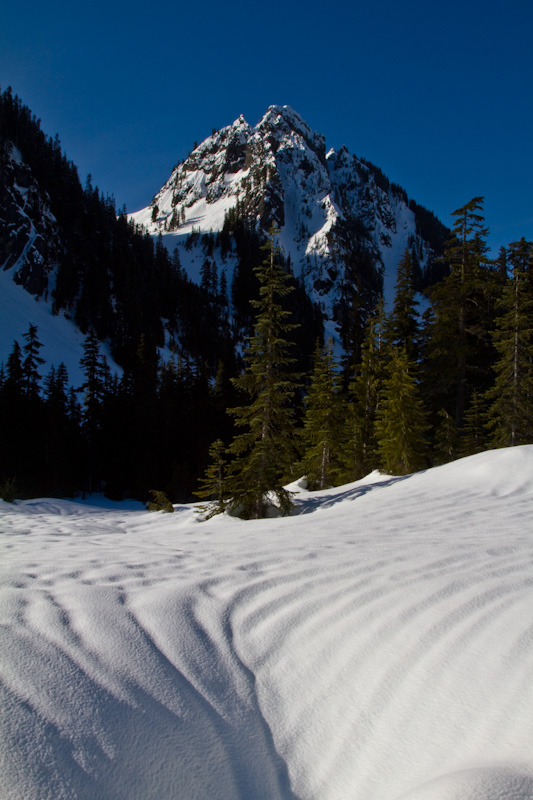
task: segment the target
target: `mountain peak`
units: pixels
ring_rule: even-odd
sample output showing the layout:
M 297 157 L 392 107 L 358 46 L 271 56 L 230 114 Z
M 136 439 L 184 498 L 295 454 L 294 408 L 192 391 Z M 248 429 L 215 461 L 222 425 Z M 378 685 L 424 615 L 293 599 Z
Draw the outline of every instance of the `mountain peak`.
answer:
M 253 128 L 241 115 L 230 125 L 215 132 L 179 165 L 148 207 L 132 215 L 134 221 L 146 226 L 150 233 L 169 236 L 169 247 L 185 247 L 185 237 L 194 232 L 222 232 L 229 215 L 245 217 L 253 228 L 266 232 L 273 220 L 281 231 L 279 244 L 295 270 L 302 275 L 311 295 L 322 303 L 332 319 L 343 302 L 344 285 L 363 261 L 369 279 L 367 304 L 373 306 L 385 278 L 385 291 L 388 297 L 394 284 L 396 264 L 407 246 L 417 247 L 417 257 L 423 270 L 432 256 L 432 244 L 419 235 L 414 212 L 409 208 L 406 194 L 391 185 L 379 170 L 351 155 L 344 145 L 338 150 L 331 149 L 326 156 L 325 137 L 314 131 L 291 106 L 273 104 Z M 184 249 L 183 262 L 190 256 Z
M 305 121 L 293 108 L 288 105 L 271 105 L 254 130 L 263 134 L 265 130 L 269 130 L 276 134 L 287 135 L 294 133 L 301 135 L 311 148 L 317 152 L 322 153 L 325 151 L 325 139 L 323 135 L 313 131 Z
M 240 114 L 238 118 L 234 121 L 230 127 L 230 128 L 234 129 L 243 128 L 249 129 L 250 127 L 249 125 L 242 114 Z
M 283 118 L 287 122 L 296 122 L 307 127 L 307 123 L 303 119 L 290 105 L 280 105 L 274 104 L 269 106 L 260 123 L 267 120 Z

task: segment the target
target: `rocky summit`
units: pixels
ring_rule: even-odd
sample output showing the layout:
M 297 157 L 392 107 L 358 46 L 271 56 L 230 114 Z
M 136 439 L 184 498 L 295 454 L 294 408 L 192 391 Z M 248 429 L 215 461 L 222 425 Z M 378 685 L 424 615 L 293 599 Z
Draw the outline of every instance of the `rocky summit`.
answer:
M 131 215 L 131 219 L 154 235 L 161 234 L 169 250 L 184 248 L 190 233 L 220 232 L 237 218 L 245 218 L 257 231 L 266 232 L 272 223 L 280 229 L 279 243 L 296 276 L 302 276 L 309 294 L 329 316 L 343 294 L 346 284 L 359 283 L 360 290 L 377 296 L 384 289 L 386 295 L 392 296 L 397 263 L 408 246 L 416 256 L 422 282 L 436 255 L 440 254 L 446 230 L 433 215 L 409 199 L 405 190 L 389 181 L 379 168 L 353 155 L 344 147 L 327 151 L 324 136 L 314 132 L 291 107 L 272 105 L 254 128 L 242 116 L 206 139 L 181 163 L 174 168 L 169 179 L 147 207 Z

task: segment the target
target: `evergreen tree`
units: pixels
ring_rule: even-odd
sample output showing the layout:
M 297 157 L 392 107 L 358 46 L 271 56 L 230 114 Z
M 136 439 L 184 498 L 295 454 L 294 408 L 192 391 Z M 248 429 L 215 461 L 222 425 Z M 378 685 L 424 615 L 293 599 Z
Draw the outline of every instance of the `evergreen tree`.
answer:
M 533 442 L 533 244 L 523 239 L 508 246 L 508 263 L 512 270 L 512 277 L 508 280 L 497 308 L 499 313 L 494 338 L 498 359 L 494 368 L 496 375 L 494 386 L 486 394 L 490 403 L 488 427 L 491 432 L 491 442 L 495 447 L 511 446 Z
M 408 360 L 405 349 L 393 348 L 382 390 L 376 421 L 376 434 L 381 466 L 387 474 L 404 475 L 421 469 L 426 466 L 427 445 L 425 435 L 428 429 L 427 417 L 422 401 L 416 377 L 416 366 Z
M 385 347 L 384 336 L 385 313 L 383 300 L 381 301 L 374 315 L 369 318 L 366 328 L 366 333 L 362 349 L 362 359 L 349 386 L 349 397 L 351 401 L 347 410 L 347 426 L 345 450 L 346 480 L 351 481 L 363 477 L 377 467 L 377 445 L 375 435 L 375 422 L 383 376 L 384 351 Z
M 85 340 L 83 350 L 83 355 L 79 362 L 84 374 L 84 381 L 79 390 L 83 392 L 84 410 L 84 421 L 87 428 L 93 430 L 99 427 L 100 421 L 101 402 L 103 398 L 104 388 L 104 373 L 99 342 L 94 331 L 90 331 Z
M 40 389 L 39 384 L 41 377 L 38 371 L 39 366 L 46 362 L 39 356 L 39 352 L 42 347 L 42 343 L 38 340 L 37 333 L 38 328 L 30 323 L 27 333 L 23 334 L 23 337 L 26 341 L 23 350 L 26 355 L 22 364 L 22 368 L 26 397 L 30 400 L 34 400 L 38 398 Z
M 0 480 L 15 478 L 22 496 L 30 496 L 43 493 L 44 487 L 43 451 L 46 431 L 43 418 L 43 403 L 40 393 L 39 381 L 40 377 L 37 371 L 39 343 L 37 339 L 35 326 L 30 326 L 30 332 L 24 336 L 29 339 L 24 349 L 26 358 L 17 340 L 7 361 L 5 382 L 0 393 L 0 418 L 4 421 L 0 428 Z
M 150 490 L 149 493 L 152 499 L 146 505 L 146 509 L 149 511 L 161 511 L 167 513 L 174 513 L 174 507 L 163 490 Z
M 201 508 L 203 512 L 206 520 L 217 514 L 223 513 L 227 505 L 229 497 L 227 474 L 227 468 L 226 449 L 222 440 L 218 439 L 209 447 L 209 464 L 204 475 L 200 480 L 199 487 L 195 494 L 199 497 L 212 501 Z
M 387 320 L 386 327 L 386 332 L 388 343 L 405 349 L 410 360 L 417 361 L 419 357 L 419 338 L 420 334 L 417 310 L 418 303 L 416 299 L 415 264 L 411 251 L 407 247 L 398 265 L 393 308 Z
M 53 366 L 44 381 L 45 385 L 44 417 L 45 421 L 45 451 L 44 455 L 45 473 L 43 480 L 45 485 L 46 493 L 55 496 L 73 495 L 79 490 L 81 478 L 79 456 L 83 444 L 80 432 L 79 415 L 71 415 L 68 382 L 68 371 L 62 362 L 56 370 Z
M 227 287 L 227 283 L 226 270 L 223 268 L 220 278 L 218 295 L 217 299 L 220 306 L 222 310 L 223 319 L 227 319 L 229 308 L 229 301 Z
M 486 427 L 487 421 L 487 403 L 486 396 L 474 390 L 464 416 L 464 423 L 461 432 L 459 447 L 459 455 L 463 457 L 475 454 L 484 450 L 489 446 Z
M 19 343 L 15 340 L 13 344 L 13 348 L 8 358 L 6 366 L 6 376 L 3 389 L 8 393 L 15 398 L 21 398 L 24 394 L 24 375 L 22 361 L 22 350 Z
M 282 301 L 291 290 L 289 275 L 278 263 L 279 253 L 274 240 L 278 231 L 272 226 L 265 248 L 268 257 L 254 270 L 259 282 L 259 299 L 251 302 L 257 312 L 254 334 L 250 339 L 245 353 L 246 371 L 233 382 L 249 399 L 249 404 L 229 410 L 235 419 L 236 427 L 246 429 L 234 438 L 228 450 L 236 457 L 231 466 L 231 507 L 244 518 L 260 518 L 266 516 L 271 500 L 275 498 L 282 514 L 288 513 L 292 506 L 289 494 L 282 485 L 294 461 L 293 428 L 294 413 L 292 406 L 297 377 L 288 370 L 295 359 L 290 356 L 291 344 L 287 337 L 295 326 L 290 320 L 290 313 L 282 307 Z
M 86 488 L 89 494 L 94 490 L 95 478 L 99 473 L 100 439 L 99 433 L 101 428 L 104 393 L 104 373 L 99 343 L 95 333 L 91 331 L 87 336 L 84 343 L 84 352 L 79 364 L 83 369 L 85 379 L 79 391 L 83 393 L 83 411 L 82 418 L 86 444 Z
M 24 465 L 23 456 L 24 447 L 21 438 L 21 432 L 24 427 L 24 418 L 26 407 L 26 400 L 24 390 L 24 380 L 22 366 L 22 351 L 19 343 L 15 340 L 6 364 L 5 379 L 0 394 L 0 418 L 2 422 L 0 426 L 0 484 L 16 480 L 22 485 L 24 476 L 22 473 Z
M 340 379 L 333 354 L 333 344 L 331 338 L 323 349 L 317 345 L 311 382 L 305 402 L 306 407 L 302 437 L 305 453 L 301 467 L 307 478 L 309 489 L 323 489 L 341 482 L 343 465 L 342 460 L 343 441 L 345 432 L 340 385 Z
M 458 433 L 454 418 L 444 409 L 441 409 L 438 414 L 440 421 L 435 433 L 434 451 L 435 455 L 435 463 L 440 464 L 449 463 L 457 458 L 458 440 L 459 440 Z
M 438 408 L 443 407 L 454 415 L 456 426 L 460 431 L 469 397 L 473 390 L 485 391 L 490 384 L 490 371 L 493 355 L 490 332 L 493 328 L 494 301 L 499 290 L 498 272 L 493 271 L 486 255 L 487 247 L 485 239 L 487 232 L 481 212 L 483 198 L 477 197 L 451 214 L 455 219 L 452 238 L 445 253 L 445 259 L 450 265 L 450 274 L 431 291 L 431 300 L 434 319 L 429 329 L 428 358 L 426 381 L 434 396 L 433 403 Z

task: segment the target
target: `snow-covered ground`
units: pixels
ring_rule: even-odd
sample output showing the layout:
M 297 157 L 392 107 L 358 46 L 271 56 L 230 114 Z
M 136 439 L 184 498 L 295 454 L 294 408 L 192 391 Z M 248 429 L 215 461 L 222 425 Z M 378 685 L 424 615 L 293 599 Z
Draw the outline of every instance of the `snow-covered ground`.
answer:
M 83 355 L 84 336 L 72 320 L 66 318 L 64 314 L 52 315 L 51 302 L 36 298 L 13 281 L 13 272 L 17 270 L 18 262 L 10 271 L 0 270 L 0 361 L 5 367 L 15 341 L 23 348 L 26 342 L 23 335 L 29 330 L 30 324 L 37 327 L 37 337 L 43 346 L 40 353 L 45 363 L 40 366 L 39 372 L 42 377 L 46 376 L 52 366 L 57 368 L 62 361 L 68 370 L 69 384 L 76 387 L 80 386 L 84 379 L 82 369 L 79 362 Z M 107 345 L 101 345 L 101 353 L 106 356 L 110 369 L 120 375 L 123 371 L 114 363 Z
M 319 493 L 298 492 L 296 516 L 248 523 L 224 516 L 200 524 L 192 506 L 178 506 L 173 516 L 95 501 L 90 504 L 45 499 L 0 505 L 2 591 L 0 794 L 1 800 L 236 800 L 524 800 L 533 798 L 533 446 L 489 452 L 401 479 L 374 474 L 356 483 Z

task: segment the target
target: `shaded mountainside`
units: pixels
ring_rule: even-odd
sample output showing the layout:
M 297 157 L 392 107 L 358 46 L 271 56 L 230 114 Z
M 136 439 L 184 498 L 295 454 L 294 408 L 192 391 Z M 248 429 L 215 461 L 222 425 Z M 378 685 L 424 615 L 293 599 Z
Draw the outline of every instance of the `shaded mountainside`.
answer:
M 181 337 L 188 356 L 207 359 L 212 365 L 227 348 L 217 311 L 206 299 L 205 292 L 191 282 L 163 247 L 155 245 L 150 236 L 136 231 L 123 214 L 117 216 L 113 197 L 105 197 L 91 185 L 90 175 L 83 188 L 75 167 L 61 151 L 58 138 L 47 138 L 41 130 L 39 120 L 8 90 L 0 96 L 0 217 L 1 223 L 0 250 L 1 266 L 25 291 L 48 302 L 51 314 L 68 316 L 82 332 L 94 331 L 100 341 L 106 341 L 116 362 L 126 367 L 132 360 L 142 337 L 160 349 Z M 23 319 L 20 334 L 32 320 Z

